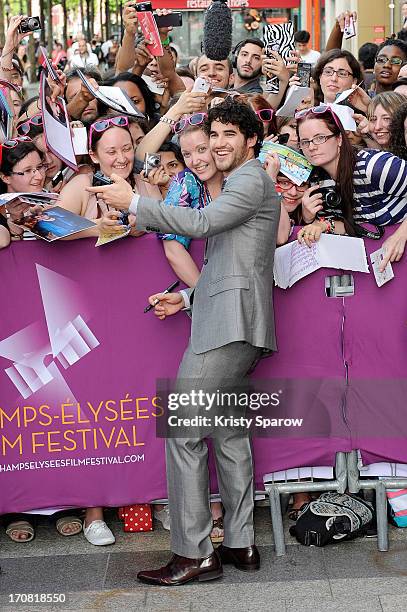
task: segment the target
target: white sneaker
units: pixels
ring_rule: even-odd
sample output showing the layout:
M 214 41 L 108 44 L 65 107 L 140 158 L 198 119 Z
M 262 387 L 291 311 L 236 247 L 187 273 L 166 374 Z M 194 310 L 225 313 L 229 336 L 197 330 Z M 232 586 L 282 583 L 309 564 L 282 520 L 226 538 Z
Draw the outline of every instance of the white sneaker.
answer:
M 170 530 L 170 522 L 169 507 L 167 504 L 164 508 L 159 511 L 155 510 L 154 511 L 154 518 L 161 522 L 165 530 Z
M 83 531 L 86 539 L 90 543 L 96 546 L 103 546 L 113 544 L 115 543 L 115 538 L 112 532 L 103 520 L 96 520 L 91 522 L 88 527 L 84 527 Z

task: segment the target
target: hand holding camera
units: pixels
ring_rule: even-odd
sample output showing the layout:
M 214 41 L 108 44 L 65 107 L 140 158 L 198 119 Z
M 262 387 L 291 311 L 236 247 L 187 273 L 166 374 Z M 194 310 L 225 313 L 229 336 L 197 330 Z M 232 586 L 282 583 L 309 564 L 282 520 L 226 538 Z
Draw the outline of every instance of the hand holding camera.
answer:
M 322 196 L 319 185 L 314 185 L 304 192 L 302 200 L 302 215 L 305 223 L 312 223 L 316 217 L 317 213 L 323 210 L 324 206 L 324 202 Z
M 7 31 L 6 38 L 1 57 L 1 66 L 6 68 L 5 59 L 7 59 L 7 68 L 12 66 L 11 62 L 13 53 L 17 50 L 20 43 L 27 35 L 36 30 L 41 29 L 41 25 L 38 17 L 28 17 L 24 15 L 18 15 L 10 18 L 9 26 Z

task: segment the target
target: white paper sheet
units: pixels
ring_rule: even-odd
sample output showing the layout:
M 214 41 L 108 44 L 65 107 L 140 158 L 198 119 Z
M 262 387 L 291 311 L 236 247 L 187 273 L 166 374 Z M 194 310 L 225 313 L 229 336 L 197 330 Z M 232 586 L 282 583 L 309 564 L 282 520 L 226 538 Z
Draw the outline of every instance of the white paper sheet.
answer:
M 289 117 L 294 117 L 296 110 L 301 103 L 305 98 L 309 97 L 311 93 L 311 89 L 308 87 L 303 87 L 295 85 L 289 88 L 284 105 L 276 112 L 276 116 Z
M 274 277 L 276 285 L 284 289 L 290 287 L 302 278 L 323 267 L 369 273 L 364 243 L 362 239 L 345 236 L 322 234 L 319 241 L 315 243 L 310 247 L 295 241 L 276 249 L 274 264 Z

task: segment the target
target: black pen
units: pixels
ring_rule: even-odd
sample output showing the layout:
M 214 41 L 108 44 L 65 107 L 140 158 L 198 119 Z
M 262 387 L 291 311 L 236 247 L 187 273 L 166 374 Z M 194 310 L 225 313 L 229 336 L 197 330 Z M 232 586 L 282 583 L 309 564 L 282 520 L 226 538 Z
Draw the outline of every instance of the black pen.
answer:
M 166 289 L 162 292 L 163 295 L 167 294 L 174 290 L 179 284 L 180 280 L 178 280 L 173 283 Z M 150 304 L 144 309 L 144 313 L 148 312 L 152 309 L 158 304 L 160 300 L 156 299 L 153 303 L 154 304 Z

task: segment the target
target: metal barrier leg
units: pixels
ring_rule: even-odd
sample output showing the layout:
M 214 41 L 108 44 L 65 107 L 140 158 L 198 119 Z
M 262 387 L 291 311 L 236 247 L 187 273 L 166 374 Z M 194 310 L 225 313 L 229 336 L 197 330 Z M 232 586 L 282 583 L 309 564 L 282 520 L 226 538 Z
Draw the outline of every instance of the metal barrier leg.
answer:
M 270 509 L 276 556 L 281 556 L 285 555 L 286 551 L 284 536 L 284 532 L 281 508 L 279 489 L 275 486 L 272 485 L 267 487 L 270 503 Z
M 355 450 L 347 454 L 347 465 L 348 485 L 348 489 L 350 493 L 354 494 L 358 493 L 360 488 L 359 483 L 359 477 L 358 460 L 357 451 Z
M 337 491 L 342 494 L 345 492 L 347 485 L 347 458 L 345 453 L 341 452 L 336 452 L 336 460 L 335 473 L 337 484 Z
M 378 545 L 378 551 L 388 551 L 389 547 L 388 538 L 387 509 L 387 504 L 386 489 L 384 483 L 378 481 L 375 488 L 376 492 L 376 507 L 377 523 Z

